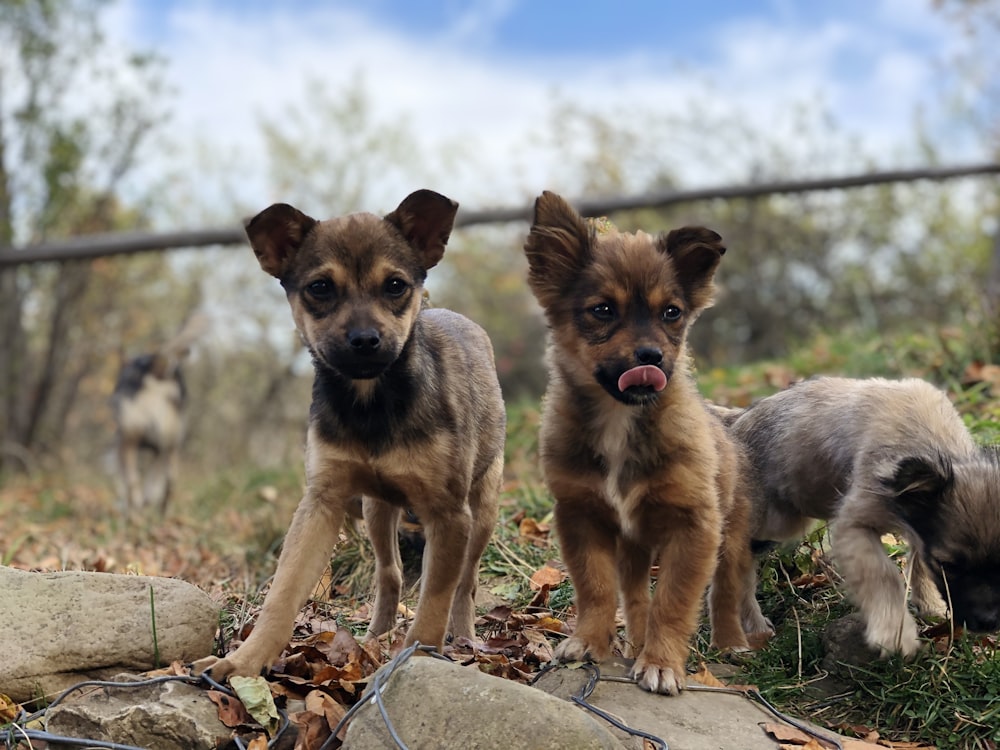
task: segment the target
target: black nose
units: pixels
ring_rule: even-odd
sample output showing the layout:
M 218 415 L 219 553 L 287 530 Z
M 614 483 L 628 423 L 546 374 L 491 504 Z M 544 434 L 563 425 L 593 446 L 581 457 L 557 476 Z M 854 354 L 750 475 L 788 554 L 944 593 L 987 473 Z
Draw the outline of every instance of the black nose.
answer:
M 659 365 L 663 359 L 662 351 L 658 348 L 654 347 L 641 347 L 635 350 L 635 356 L 637 361 L 642 365 Z
M 377 330 L 368 327 L 368 329 L 354 330 L 349 331 L 348 336 L 348 341 L 353 351 L 359 354 L 366 354 L 375 352 L 379 348 L 380 342 L 380 336 Z
M 974 632 L 987 633 L 994 632 L 1000 629 L 1000 613 L 995 607 L 983 610 L 977 610 L 967 614 L 964 620 L 965 627 Z

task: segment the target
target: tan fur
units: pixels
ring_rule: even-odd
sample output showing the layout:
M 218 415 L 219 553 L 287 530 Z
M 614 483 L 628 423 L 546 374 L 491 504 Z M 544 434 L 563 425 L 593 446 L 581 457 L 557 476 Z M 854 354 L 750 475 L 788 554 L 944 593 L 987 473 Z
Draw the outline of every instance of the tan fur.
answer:
M 562 198 L 546 191 L 536 200 L 533 226 L 525 245 L 531 287 L 544 310 L 550 327 L 549 376 L 540 435 L 540 453 L 546 481 L 556 500 L 555 516 L 562 552 L 577 594 L 578 621 L 574 634 L 555 651 L 559 661 L 608 658 L 615 639 L 615 613 L 619 594 L 625 611 L 627 640 L 636 659 L 633 672 L 642 688 L 673 695 L 683 688 L 687 654 L 708 584 L 714 643 L 722 648 L 747 649 L 738 606 L 742 583 L 752 565 L 747 534 L 749 505 L 737 489 L 740 457 L 718 420 L 708 413 L 690 375 L 686 342 L 687 328 L 712 299 L 712 276 L 724 250 L 716 233 L 700 228 L 684 228 L 656 238 L 642 232 L 597 234 Z M 666 388 L 657 393 L 617 393 L 615 384 L 621 371 L 653 361 L 667 376 Z M 650 565 L 658 559 L 660 571 L 654 597 L 650 600 Z
M 127 518 L 137 511 L 154 506 L 161 514 L 165 513 L 172 487 L 178 472 L 180 452 L 184 437 L 184 392 L 180 370 L 194 343 L 207 330 L 208 320 L 203 314 L 192 315 L 176 336 L 152 353 L 123 363 L 112 399 L 116 426 L 116 450 L 119 474 L 121 512 Z M 148 460 L 144 460 L 144 453 L 149 453 Z
M 368 636 L 376 636 L 394 628 L 403 575 L 396 537 L 401 508 L 412 508 L 422 523 L 426 538 L 419 604 L 405 642 L 442 647 L 447 631 L 457 637 L 474 638 L 474 605 L 479 559 L 495 526 L 502 473 L 505 414 L 489 339 L 479 326 L 448 310 L 424 309 L 422 288 L 426 271 L 441 259 L 458 204 L 424 189 L 411 194 L 386 218 L 361 213 L 319 223 L 286 204 L 273 205 L 249 222 L 247 233 L 263 269 L 282 280 L 298 329 L 313 356 L 316 374 L 306 454 L 307 490 L 294 515 L 263 610 L 248 640 L 223 661 L 208 657 L 195 664 L 196 672 L 210 667 L 217 680 L 232 674 L 252 676 L 275 661 L 291 635 L 294 619 L 329 560 L 343 521 L 359 495 L 376 558 L 375 602 Z

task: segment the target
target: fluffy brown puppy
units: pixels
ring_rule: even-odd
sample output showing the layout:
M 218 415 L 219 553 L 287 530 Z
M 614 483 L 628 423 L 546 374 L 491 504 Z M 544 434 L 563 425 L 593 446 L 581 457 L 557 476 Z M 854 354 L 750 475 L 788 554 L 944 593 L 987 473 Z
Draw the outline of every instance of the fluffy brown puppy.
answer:
M 539 440 L 545 479 L 556 500 L 555 519 L 564 559 L 576 590 L 578 621 L 574 634 L 555 650 L 559 661 L 608 658 L 615 638 L 615 614 L 620 592 L 626 619 L 626 636 L 636 661 L 632 671 L 642 689 L 673 695 L 683 688 L 686 659 L 707 586 L 713 582 L 709 601 L 714 643 L 721 648 L 746 649 L 748 644 L 739 617 L 739 590 L 752 562 L 747 534 L 748 508 L 745 498 L 736 492 L 739 458 L 720 421 L 708 412 L 690 374 L 686 337 L 688 327 L 712 301 L 714 272 L 725 250 L 716 232 L 691 226 L 658 236 L 599 231 L 559 196 L 547 191 L 536 200 L 533 224 L 525 245 L 531 288 L 545 312 L 550 332 L 548 359 L 549 376 Z M 658 560 L 660 569 L 654 597 L 650 596 L 650 565 Z

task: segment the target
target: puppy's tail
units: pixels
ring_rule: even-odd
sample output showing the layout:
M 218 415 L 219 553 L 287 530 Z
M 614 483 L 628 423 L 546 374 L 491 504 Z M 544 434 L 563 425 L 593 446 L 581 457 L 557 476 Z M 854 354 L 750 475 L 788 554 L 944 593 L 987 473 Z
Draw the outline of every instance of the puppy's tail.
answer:
M 152 370 L 155 375 L 160 378 L 171 378 L 181 363 L 189 354 L 194 343 L 208 330 L 210 321 L 207 315 L 199 311 L 190 316 L 176 335 L 162 346 L 155 354 Z
M 728 427 L 733 424 L 737 418 L 745 412 L 745 408 L 727 407 L 706 401 L 706 407 L 708 411 L 720 420 Z

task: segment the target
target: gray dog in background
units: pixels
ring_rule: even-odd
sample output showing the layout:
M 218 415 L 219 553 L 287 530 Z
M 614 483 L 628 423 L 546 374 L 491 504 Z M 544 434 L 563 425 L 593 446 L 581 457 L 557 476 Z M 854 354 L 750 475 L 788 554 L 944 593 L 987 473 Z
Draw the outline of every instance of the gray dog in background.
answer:
M 111 400 L 116 424 L 116 450 L 120 502 L 123 514 L 127 519 L 133 512 L 152 506 L 162 515 L 165 511 L 178 468 L 179 456 L 184 434 L 183 414 L 186 398 L 186 390 L 180 367 L 190 353 L 192 345 L 208 329 L 208 317 L 196 313 L 189 318 L 178 334 L 155 351 L 126 360 L 120 369 Z
M 912 601 L 922 615 L 952 615 L 954 623 L 978 632 L 1000 629 L 1000 448 L 977 446 L 945 394 L 922 380 L 851 379 L 819 377 L 795 385 L 741 410 L 717 410 L 747 452 L 751 469 L 752 537 L 755 542 L 800 539 L 814 519 L 829 519 L 834 561 L 865 621 L 867 643 L 884 654 L 899 652 L 908 657 L 919 649 L 916 622 L 907 609 L 904 576 L 884 551 L 881 535 L 897 531 L 909 544 L 909 579 Z M 769 627 L 755 599 L 756 575 L 752 571 L 742 598 L 743 623 L 753 632 Z

